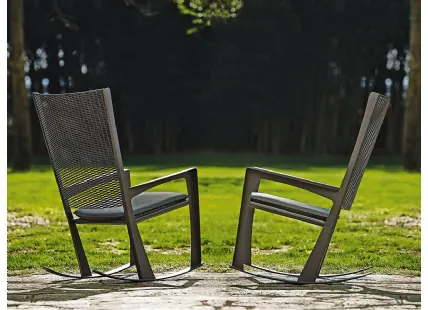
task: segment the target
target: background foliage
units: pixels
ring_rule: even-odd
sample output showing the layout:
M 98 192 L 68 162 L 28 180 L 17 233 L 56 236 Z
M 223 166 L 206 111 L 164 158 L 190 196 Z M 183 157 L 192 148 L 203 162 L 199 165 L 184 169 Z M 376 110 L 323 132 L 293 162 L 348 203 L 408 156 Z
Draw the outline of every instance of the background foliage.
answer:
M 56 0 L 52 1 L 24 0 L 25 80 L 30 102 L 33 154 L 47 155 L 30 94 L 32 91 L 53 93 L 77 91 L 106 87 L 111 87 L 122 152 L 129 154 L 156 154 L 211 149 L 230 152 L 245 151 L 273 154 L 351 154 L 369 91 L 375 91 L 392 96 L 392 106 L 381 132 L 375 152 L 388 155 L 400 153 L 403 137 L 403 124 L 409 68 L 409 1 L 363 0 L 336 0 L 226 1 L 178 0 L 174 2 L 168 0 L 146 1 Z M 8 104 L 9 144 L 13 145 L 14 119 L 12 112 L 13 92 L 9 89 Z

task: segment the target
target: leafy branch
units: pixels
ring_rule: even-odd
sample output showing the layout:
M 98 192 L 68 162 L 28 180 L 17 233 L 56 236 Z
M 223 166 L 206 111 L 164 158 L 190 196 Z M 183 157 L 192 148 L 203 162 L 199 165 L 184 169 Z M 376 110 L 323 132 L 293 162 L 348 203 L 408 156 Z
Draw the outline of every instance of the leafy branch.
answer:
M 218 20 L 226 21 L 235 18 L 242 8 L 243 4 L 243 0 L 175 0 L 178 8 L 181 13 L 192 17 L 192 23 L 194 26 L 187 30 L 187 34 L 192 34 L 204 28 L 212 25 L 213 21 Z

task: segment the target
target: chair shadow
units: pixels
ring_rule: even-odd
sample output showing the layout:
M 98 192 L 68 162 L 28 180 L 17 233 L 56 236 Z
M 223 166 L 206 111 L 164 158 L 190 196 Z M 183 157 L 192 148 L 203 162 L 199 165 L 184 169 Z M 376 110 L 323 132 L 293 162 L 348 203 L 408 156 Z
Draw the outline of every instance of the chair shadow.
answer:
M 116 292 L 122 292 L 131 291 L 137 289 L 145 290 L 149 291 L 155 289 L 185 289 L 191 287 L 201 279 L 192 278 L 190 279 L 181 279 L 165 281 L 135 283 L 137 282 L 127 282 L 113 279 L 87 280 L 77 279 L 53 281 L 49 283 L 39 283 L 38 287 L 34 289 L 20 289 L 18 292 L 13 290 L 13 285 L 18 287 L 23 282 L 15 281 L 8 281 L 8 288 L 11 284 L 12 289 L 7 288 L 13 292 L 7 294 L 8 301 L 23 302 L 50 301 L 66 301 L 75 300 L 88 297 Z
M 372 288 L 377 283 L 373 282 L 369 284 L 363 283 L 356 283 L 324 284 L 301 285 L 270 282 L 271 283 L 263 282 L 254 277 L 247 277 L 248 280 L 254 283 L 249 285 L 231 285 L 231 287 L 255 291 L 308 291 L 307 294 L 316 294 L 319 300 L 323 300 L 323 295 L 326 295 L 325 299 L 327 300 L 331 299 L 331 294 L 338 294 L 336 295 L 344 294 L 348 295 L 352 294 L 369 295 L 380 297 L 387 297 L 399 302 L 407 301 L 410 302 L 421 302 L 421 293 L 405 292 L 397 292 L 397 288 L 393 289 L 386 289 Z M 274 297 L 276 295 L 268 294 L 264 297 Z M 400 285 L 405 283 L 399 282 Z M 284 297 L 279 295 L 277 297 Z

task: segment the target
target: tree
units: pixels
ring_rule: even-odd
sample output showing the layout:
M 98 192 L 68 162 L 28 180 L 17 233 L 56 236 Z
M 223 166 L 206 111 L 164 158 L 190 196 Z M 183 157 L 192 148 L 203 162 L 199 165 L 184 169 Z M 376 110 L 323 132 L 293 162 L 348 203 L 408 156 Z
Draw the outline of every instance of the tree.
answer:
M 408 170 L 420 170 L 421 164 L 421 147 L 420 149 L 421 138 L 421 70 L 420 66 L 421 62 L 421 36 L 420 32 L 421 28 L 421 0 L 411 0 L 411 12 L 410 21 L 411 25 L 410 30 L 410 49 L 411 57 L 410 62 L 409 85 L 407 96 L 407 103 L 405 113 L 405 121 L 403 150 L 404 160 L 404 168 Z
M 381 130 L 375 151 L 376 155 L 395 155 L 402 152 L 405 92 L 409 69 L 409 1 L 367 0 L 354 1 L 308 0 L 261 1 L 257 0 L 127 0 L 117 1 L 57 0 L 46 1 L 29 0 L 24 3 L 24 27 L 27 78 L 18 70 L 20 82 L 25 78 L 32 91 L 56 93 L 111 87 L 119 137 L 123 150 L 130 154 L 169 153 L 209 149 L 232 152 L 260 152 L 265 154 L 350 155 L 361 123 L 367 97 L 372 91 L 390 95 L 392 107 Z M 33 154 L 45 156 L 46 152 L 35 108 L 30 104 L 32 130 Z M 13 93 L 10 81 L 8 91 L 8 114 L 13 114 Z M 187 36 L 186 31 L 194 28 L 198 30 Z M 7 41 L 11 47 L 11 30 Z
M 10 9 L 11 49 L 10 62 L 12 91 L 13 109 L 14 152 L 13 169 L 21 171 L 30 169 L 31 161 L 31 134 L 30 111 L 27 94 L 27 90 L 25 86 L 24 57 L 23 15 L 23 0 L 14 0 L 10 2 Z

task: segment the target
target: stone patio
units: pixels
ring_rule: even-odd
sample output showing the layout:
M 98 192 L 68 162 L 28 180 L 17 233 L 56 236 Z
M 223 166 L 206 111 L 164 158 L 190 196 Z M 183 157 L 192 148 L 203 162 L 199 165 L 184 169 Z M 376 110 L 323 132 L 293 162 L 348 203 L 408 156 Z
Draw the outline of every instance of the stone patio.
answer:
M 323 285 L 287 285 L 267 280 L 256 278 L 240 273 L 216 273 L 194 272 L 185 276 L 169 281 L 145 283 L 129 283 L 111 279 L 69 280 L 53 275 L 8 276 L 8 308 L 13 309 L 153 309 L 264 309 L 413 309 L 421 307 L 421 278 L 391 275 L 371 275 L 345 284 Z

